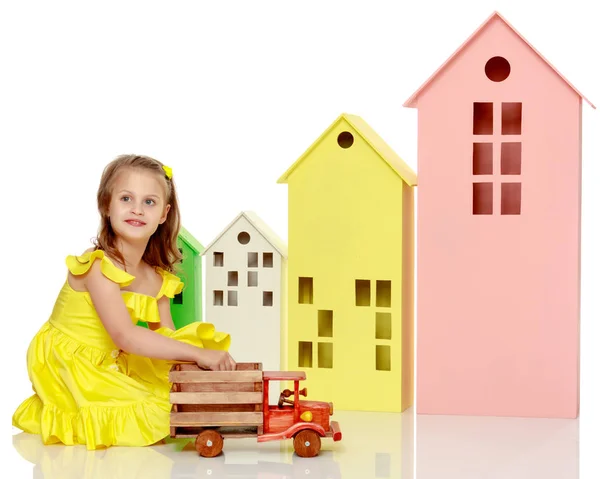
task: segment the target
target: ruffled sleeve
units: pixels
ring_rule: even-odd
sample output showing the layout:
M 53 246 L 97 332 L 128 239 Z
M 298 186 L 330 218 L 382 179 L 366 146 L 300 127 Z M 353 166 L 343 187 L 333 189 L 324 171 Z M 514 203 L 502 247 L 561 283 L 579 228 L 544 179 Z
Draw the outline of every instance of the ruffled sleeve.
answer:
M 106 255 L 104 251 L 100 250 L 88 252 L 80 256 L 69 255 L 66 259 L 66 266 L 73 275 L 81 275 L 86 273 L 91 267 L 95 260 L 101 260 L 101 271 L 104 276 L 123 287 L 131 284 L 136 277 L 116 267 Z
M 163 278 L 163 283 L 160 291 L 156 298 L 159 299 L 163 296 L 166 296 L 173 299 L 175 295 L 181 293 L 182 289 L 183 291 L 184 284 L 179 277 L 158 267 L 158 271 Z

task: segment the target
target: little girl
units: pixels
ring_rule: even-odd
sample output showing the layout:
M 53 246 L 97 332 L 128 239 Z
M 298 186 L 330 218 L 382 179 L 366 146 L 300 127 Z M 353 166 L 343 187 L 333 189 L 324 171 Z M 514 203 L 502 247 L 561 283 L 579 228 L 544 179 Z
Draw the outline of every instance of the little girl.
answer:
M 28 372 L 35 393 L 19 406 L 13 416 L 13 425 L 29 433 L 40 434 L 44 444 L 61 443 L 68 445 L 85 444 L 88 449 L 113 446 L 143 446 L 153 444 L 168 436 L 170 409 L 168 372 L 175 361 L 194 362 L 206 370 L 235 370 L 236 364 L 228 353 L 230 338 L 228 334 L 216 332 L 212 324 L 195 322 L 175 331 L 170 312 L 170 299 L 183 290 L 183 284 L 174 273 L 174 265 L 181 257 L 176 242 L 180 225 L 180 215 L 171 169 L 154 159 L 145 156 L 122 155 L 104 169 L 97 195 L 101 223 L 95 246 L 80 256 L 67 256 L 68 273 L 51 315 L 32 340 L 27 351 Z M 137 325 L 138 321 L 147 322 L 149 329 Z

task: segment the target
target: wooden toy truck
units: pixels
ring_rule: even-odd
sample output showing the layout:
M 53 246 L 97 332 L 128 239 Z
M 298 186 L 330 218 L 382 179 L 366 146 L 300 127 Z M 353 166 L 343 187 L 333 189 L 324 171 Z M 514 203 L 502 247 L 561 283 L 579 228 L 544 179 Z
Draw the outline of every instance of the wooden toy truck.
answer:
M 295 452 L 301 457 L 313 457 L 319 454 L 321 446 L 321 437 L 328 437 L 336 441 L 341 440 L 342 434 L 337 421 L 330 421 L 333 411 L 333 403 L 325 402 L 300 400 L 299 396 L 307 396 L 307 389 L 299 390 L 299 382 L 307 378 L 303 372 L 262 371 L 262 363 L 238 363 L 235 371 L 206 371 L 193 364 L 175 364 L 168 375 L 172 386 L 170 398 L 172 409 L 170 419 L 170 436 L 174 438 L 195 438 L 195 448 L 202 457 L 214 457 L 222 451 L 224 438 L 257 437 L 257 442 L 262 442 L 292 438 Z M 269 405 L 269 381 L 294 381 L 294 391 L 286 389 L 280 395 L 277 405 Z

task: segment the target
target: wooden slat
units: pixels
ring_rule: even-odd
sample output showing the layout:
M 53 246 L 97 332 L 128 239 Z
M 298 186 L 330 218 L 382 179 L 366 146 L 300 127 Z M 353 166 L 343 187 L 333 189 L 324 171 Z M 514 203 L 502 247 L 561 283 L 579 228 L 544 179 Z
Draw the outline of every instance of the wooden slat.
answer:
M 262 382 L 253 383 L 251 382 L 217 382 L 215 383 L 176 383 L 179 387 L 179 392 L 257 392 L 262 391 Z
M 258 430 L 263 428 L 254 426 L 253 427 L 225 428 L 220 427 L 213 429 L 218 433 L 225 438 L 256 438 L 258 434 Z M 205 428 L 197 427 L 174 427 L 175 431 L 173 437 L 180 438 L 195 438 Z
M 306 380 L 306 373 L 303 371 L 263 371 L 264 379 L 273 380 Z
M 183 412 L 251 412 L 256 411 L 256 406 L 259 405 L 251 404 L 180 404 L 178 407 L 178 411 Z
M 262 381 L 262 371 L 202 371 L 171 371 L 169 374 L 169 381 L 173 383 L 187 383 L 226 382 L 255 382 Z
M 170 392 L 170 402 L 173 404 L 259 404 L 263 402 L 262 393 L 258 392 L 208 392 L 204 393 L 192 392 Z
M 170 414 L 170 426 L 255 426 L 262 425 L 263 420 L 262 413 L 252 412 L 179 412 Z

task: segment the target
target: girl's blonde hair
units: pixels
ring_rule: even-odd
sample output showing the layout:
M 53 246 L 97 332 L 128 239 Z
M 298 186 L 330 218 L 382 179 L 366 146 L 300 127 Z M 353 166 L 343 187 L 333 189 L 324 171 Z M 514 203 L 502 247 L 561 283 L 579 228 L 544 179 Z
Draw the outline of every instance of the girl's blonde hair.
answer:
M 97 194 L 97 200 L 98 208 L 101 218 L 98 235 L 94 240 L 95 249 L 104 251 L 110 256 L 119 260 L 126 268 L 124 259 L 116 244 L 116 235 L 111 225 L 108 214 L 115 180 L 119 172 L 125 168 L 138 168 L 154 172 L 162 178 L 165 185 L 166 197 L 166 203 L 171 205 L 165 222 L 159 225 L 157 230 L 150 238 L 142 259 L 151 266 L 160 268 L 175 274 L 175 264 L 181 261 L 182 256 L 177 246 L 177 239 L 180 228 L 180 213 L 176 191 L 175 184 L 172 178 L 168 178 L 161 162 L 148 156 L 128 154 L 119 156 L 106 166 L 103 172 Z

